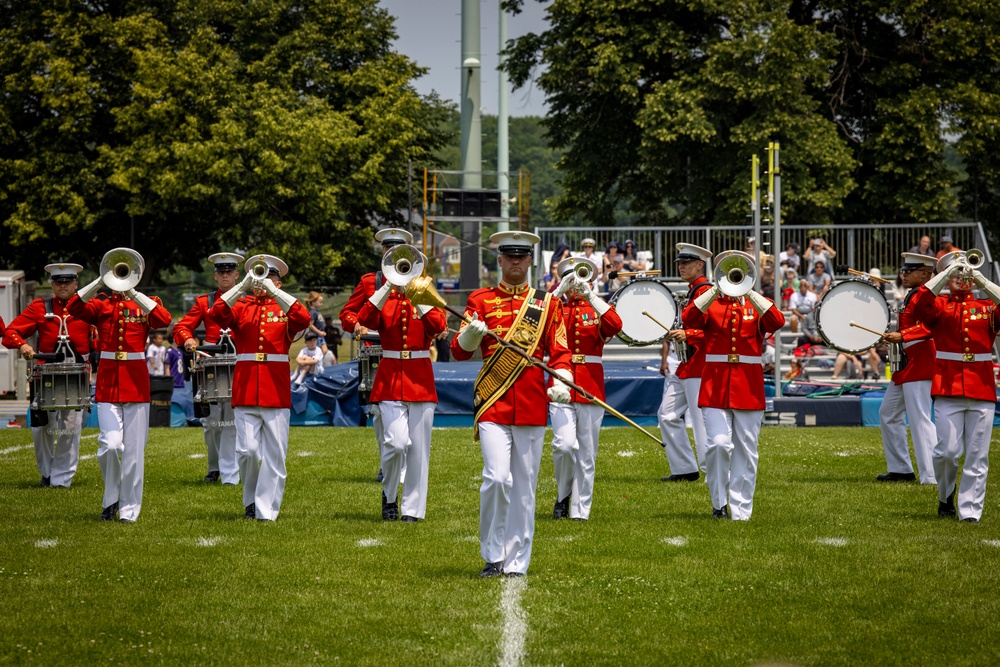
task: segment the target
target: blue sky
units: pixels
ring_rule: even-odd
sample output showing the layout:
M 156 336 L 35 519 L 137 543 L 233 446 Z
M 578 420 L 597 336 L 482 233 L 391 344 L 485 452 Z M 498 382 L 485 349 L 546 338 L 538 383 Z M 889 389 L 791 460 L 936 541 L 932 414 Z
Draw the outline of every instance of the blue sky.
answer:
M 435 90 L 444 98 L 457 102 L 460 95 L 461 27 L 461 0 L 380 0 L 379 4 L 395 17 L 398 38 L 395 42 L 396 50 L 408 56 L 422 66 L 429 68 L 429 73 L 415 82 L 418 92 L 425 93 Z M 497 68 L 499 0 L 480 0 L 482 81 L 481 96 L 483 114 L 496 115 L 498 107 L 498 79 Z M 534 0 L 525 0 L 523 12 L 516 16 L 508 16 L 507 31 L 508 39 L 532 32 L 542 32 L 546 29 L 545 8 L 549 3 L 542 4 Z M 543 93 L 536 87 L 528 86 L 511 92 L 508 109 L 510 116 L 546 115 L 546 106 Z

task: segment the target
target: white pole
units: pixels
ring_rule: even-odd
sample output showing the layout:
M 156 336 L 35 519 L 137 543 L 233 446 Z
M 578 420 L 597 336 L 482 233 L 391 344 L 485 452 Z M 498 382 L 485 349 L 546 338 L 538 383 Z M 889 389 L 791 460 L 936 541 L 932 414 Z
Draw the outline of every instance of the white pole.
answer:
M 481 188 L 482 161 L 481 156 L 481 73 L 480 50 L 480 0 L 462 0 L 461 67 L 461 162 L 463 190 Z M 461 253 L 460 286 L 462 290 L 479 289 L 481 281 L 480 221 L 476 219 L 462 222 L 463 247 Z
M 505 220 L 509 217 L 509 174 L 508 103 L 509 89 L 508 76 L 503 67 L 506 61 L 506 56 L 502 53 L 507 40 L 507 16 L 500 0 L 498 0 L 499 14 L 499 68 L 498 113 L 498 153 L 497 157 L 498 187 L 500 191 L 501 208 L 500 216 L 505 219 L 498 223 L 497 231 L 505 231 L 509 229 L 509 221 Z

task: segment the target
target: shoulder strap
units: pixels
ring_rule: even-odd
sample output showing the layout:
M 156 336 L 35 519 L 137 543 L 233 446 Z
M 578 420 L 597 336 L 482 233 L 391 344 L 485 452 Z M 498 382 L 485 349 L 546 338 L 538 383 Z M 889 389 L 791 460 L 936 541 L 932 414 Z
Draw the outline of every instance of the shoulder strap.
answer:
M 208 308 L 209 312 L 211 310 L 214 304 L 217 290 L 211 292 L 207 294 Z
M 701 276 L 690 288 L 687 295 L 686 300 L 690 301 L 695 294 L 696 291 L 703 286 L 711 287 L 711 282 L 707 280 L 706 276 Z
M 46 315 L 50 315 L 54 314 L 52 304 L 53 304 L 53 300 L 51 296 L 43 298 L 43 302 L 44 306 Z

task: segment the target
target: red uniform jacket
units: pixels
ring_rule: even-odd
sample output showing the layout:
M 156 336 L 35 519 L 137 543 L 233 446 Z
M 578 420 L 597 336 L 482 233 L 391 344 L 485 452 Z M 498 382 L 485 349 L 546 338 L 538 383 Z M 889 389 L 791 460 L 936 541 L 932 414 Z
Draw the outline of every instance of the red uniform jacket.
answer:
M 379 331 L 383 352 L 427 351 L 432 344 L 434 337 L 446 329 L 446 318 L 441 309 L 434 308 L 421 318 L 401 288 L 393 287 L 381 312 L 366 299 L 358 315 L 358 323 L 369 329 Z M 395 359 L 384 356 L 378 366 L 369 400 L 373 403 L 381 401 L 437 402 L 437 398 L 431 360 L 427 358 Z
M 149 377 L 145 354 L 147 339 L 151 330 L 166 327 L 171 321 L 171 314 L 162 306 L 158 297 L 151 297 L 158 305 L 147 315 L 134 301 L 115 291 L 110 298 L 105 300 L 96 297 L 85 303 L 75 294 L 65 306 L 71 315 L 98 328 L 98 348 L 102 355 L 98 367 L 96 389 L 96 402 L 131 403 L 149 402 Z M 104 353 L 121 354 L 122 359 L 104 358 Z M 136 359 L 126 359 L 125 354 L 139 354 Z
M 195 331 L 200 323 L 205 322 L 205 344 L 217 344 L 220 338 L 221 326 L 210 316 L 209 299 L 209 294 L 197 296 L 194 305 L 180 321 L 175 325 L 173 332 L 176 343 L 181 346 L 189 339 L 193 337 Z M 214 302 L 221 300 L 221 291 L 217 290 L 214 296 Z
M 9 349 L 17 349 L 24 345 L 31 336 L 37 332 L 38 336 L 37 351 L 41 353 L 52 353 L 57 345 L 60 329 L 59 320 L 45 317 L 46 311 L 44 300 L 39 298 L 32 301 L 24 311 L 13 320 L 3 333 L 2 344 Z M 76 353 L 85 357 L 90 353 L 90 326 L 85 322 L 70 315 L 66 307 L 68 303 L 63 301 L 54 295 L 51 300 L 53 314 L 65 319 L 71 344 Z
M 916 310 L 917 317 L 930 329 L 937 352 L 957 354 L 991 354 L 1000 318 L 1000 312 L 992 301 L 975 299 L 973 293 L 935 297 L 925 286 L 921 286 L 913 300 L 917 301 Z M 995 402 L 997 397 L 992 360 L 976 361 L 945 360 L 937 358 L 931 393 L 935 396 L 961 396 L 977 400 Z
M 548 401 L 543 370 L 533 365 L 523 369 L 516 382 L 485 412 L 480 421 L 523 426 L 545 426 L 548 418 Z M 527 284 L 513 287 L 501 283 L 499 287 L 478 289 L 469 296 L 465 312 L 470 317 L 474 312 L 493 332 L 505 336 L 525 300 L 534 292 Z M 547 354 L 549 358 L 548 365 L 556 369 L 570 369 L 571 354 L 567 348 L 566 328 L 564 323 L 562 303 L 557 299 L 553 299 L 548 312 L 540 341 L 533 356 L 541 360 Z M 456 335 L 451 342 L 451 353 L 457 361 L 469 360 L 474 354 L 461 348 Z M 492 338 L 484 335 L 480 347 L 484 360 L 493 354 L 500 345 Z
M 287 357 L 290 345 L 297 335 L 309 326 L 310 317 L 307 309 L 297 301 L 287 314 L 270 296 L 247 295 L 235 303 L 232 309 L 220 298 L 214 303 L 209 315 L 220 327 L 232 329 L 234 342 L 238 356 L 233 375 L 232 406 L 249 406 L 275 408 L 291 408 L 290 367 Z M 284 360 L 270 361 L 264 356 L 261 361 L 239 359 L 242 354 L 269 355 L 285 355 Z
M 703 330 L 705 354 L 729 358 L 731 354 L 759 358 L 763 352 L 763 341 L 767 335 L 776 331 L 784 325 L 784 315 L 774 305 L 761 316 L 747 299 L 743 304 L 740 300 L 720 295 L 703 314 L 696 306 L 690 315 L 692 328 Z M 763 369 L 759 361 L 734 363 L 710 361 L 706 358 L 699 397 L 699 407 L 745 410 L 761 410 L 765 408 Z
M 700 276 L 689 285 L 689 297 L 686 305 L 682 311 L 681 318 L 682 323 L 685 328 L 687 348 L 687 360 L 679 365 L 675 373 L 678 378 L 682 379 L 702 377 L 704 366 L 704 333 L 700 328 L 692 327 L 692 311 L 698 311 L 693 301 L 707 289 L 711 288 L 711 282 L 704 276 Z
M 936 369 L 936 348 L 929 328 L 921 322 L 916 313 L 916 309 L 918 304 L 916 299 L 917 289 L 912 289 L 904 301 L 904 310 L 898 315 L 899 325 L 898 331 L 903 335 L 903 346 L 907 361 L 905 368 L 892 374 L 892 381 L 898 385 L 909 382 L 933 379 Z
M 340 317 L 343 331 L 353 334 L 359 319 L 359 314 L 362 308 L 368 300 L 385 281 L 384 277 L 376 286 L 376 272 L 371 272 L 363 275 L 346 303 L 340 312 Z
M 603 316 L 599 316 L 587 300 L 571 294 L 564 308 L 564 316 L 567 332 L 567 345 L 572 351 L 571 359 L 574 382 L 601 400 L 606 400 L 603 367 L 603 363 L 585 362 L 585 356 L 602 357 L 605 341 L 621 331 L 623 324 L 613 305 Z M 571 390 L 572 402 L 591 403 L 587 399 L 579 395 L 575 390 Z M 550 378 L 547 386 L 551 387 L 554 381 Z

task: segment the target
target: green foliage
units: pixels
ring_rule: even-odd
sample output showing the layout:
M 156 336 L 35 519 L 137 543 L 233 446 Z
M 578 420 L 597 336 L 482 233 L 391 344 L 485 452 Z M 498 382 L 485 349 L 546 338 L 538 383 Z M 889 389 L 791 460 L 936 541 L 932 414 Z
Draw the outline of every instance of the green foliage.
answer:
M 0 67 L 5 95 L 0 101 L 0 218 L 9 242 L 0 248 L 3 263 L 35 271 L 50 258 L 76 259 L 94 268 L 109 247 L 129 244 L 133 224 L 136 248 L 146 258 L 147 280 L 176 265 L 199 268 L 205 255 L 221 247 L 278 254 L 287 260 L 298 280 L 327 284 L 352 281 L 368 261 L 373 217 L 394 220 L 406 202 L 407 161 L 426 162 L 445 137 L 437 130 L 448 109 L 437 97 L 421 98 L 410 84 L 423 70 L 388 46 L 394 35 L 391 17 L 372 0 L 322 0 L 304 5 L 288 0 L 171 0 L 159 3 L 33 3 L 9 0 L 0 7 Z
M 678 218 L 692 224 L 742 224 L 749 209 L 749 158 L 754 153 L 763 156 L 768 142 L 780 142 L 782 153 L 783 218 L 791 222 L 824 225 L 839 222 L 930 222 L 1000 213 L 997 115 L 1000 111 L 1000 83 L 994 75 L 1000 61 L 1000 13 L 995 0 L 956 3 L 813 0 L 621 0 L 614 2 L 557 0 L 549 7 L 550 29 L 510 41 L 508 67 L 514 85 L 525 85 L 545 66 L 536 83 L 547 95 L 552 114 L 544 121 L 555 149 L 564 151 L 560 163 L 565 193 L 555 201 L 554 216 L 563 220 L 578 214 L 595 221 L 607 220 L 622 203 L 646 222 L 663 223 Z M 950 141 L 969 169 L 968 181 L 948 167 L 944 151 Z M 508 0 L 504 5 L 516 11 L 525 0 Z

